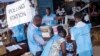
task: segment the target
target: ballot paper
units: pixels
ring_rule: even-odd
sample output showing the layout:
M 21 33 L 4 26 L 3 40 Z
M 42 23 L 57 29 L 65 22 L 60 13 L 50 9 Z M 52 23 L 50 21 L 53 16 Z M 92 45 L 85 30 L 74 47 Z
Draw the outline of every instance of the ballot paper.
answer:
M 42 36 L 46 38 L 50 38 L 51 37 L 49 32 L 42 32 Z
M 40 27 L 42 34 L 43 38 L 50 38 L 51 36 L 51 30 L 50 26 L 42 26 Z
M 14 51 L 18 49 L 22 49 L 22 47 L 20 47 L 20 46 L 16 44 L 17 45 L 14 45 L 6 47 L 6 49 L 10 52 Z

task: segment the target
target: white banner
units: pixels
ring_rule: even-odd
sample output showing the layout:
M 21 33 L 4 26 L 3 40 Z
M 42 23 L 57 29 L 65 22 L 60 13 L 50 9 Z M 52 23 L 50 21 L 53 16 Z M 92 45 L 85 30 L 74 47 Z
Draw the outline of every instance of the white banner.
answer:
M 7 19 L 8 27 L 13 27 L 18 25 L 21 24 L 31 21 L 32 17 L 31 9 L 30 4 L 28 0 L 21 0 L 17 2 L 9 5 L 7 5 L 6 10 Z

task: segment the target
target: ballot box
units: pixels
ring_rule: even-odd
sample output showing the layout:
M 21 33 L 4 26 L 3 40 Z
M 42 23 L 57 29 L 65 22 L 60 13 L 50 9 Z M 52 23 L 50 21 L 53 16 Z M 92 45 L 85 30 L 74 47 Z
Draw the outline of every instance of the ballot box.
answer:
M 48 26 L 41 26 L 40 28 L 42 33 L 42 37 L 45 39 L 50 39 L 50 38 L 52 35 L 51 31 L 52 27 Z

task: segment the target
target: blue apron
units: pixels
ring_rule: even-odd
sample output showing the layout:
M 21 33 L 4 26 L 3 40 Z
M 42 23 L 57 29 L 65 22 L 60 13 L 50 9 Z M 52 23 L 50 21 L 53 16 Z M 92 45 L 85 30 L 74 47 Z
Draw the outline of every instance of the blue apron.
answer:
M 77 45 L 77 52 L 79 55 L 80 56 L 91 56 L 93 54 L 92 50 L 92 46 L 90 33 L 90 29 L 89 25 L 86 25 L 86 26 L 78 28 L 79 27 L 75 27 L 71 28 L 71 31 L 70 29 L 71 35 L 72 33 L 74 37 Z
M 12 33 L 13 31 L 13 36 L 11 37 L 15 37 L 18 43 L 19 42 L 25 40 L 26 40 L 25 34 L 24 25 L 22 24 L 14 27 L 13 26 Z
M 33 55 L 36 55 L 36 51 L 37 53 L 38 49 L 42 49 L 42 46 L 38 43 L 36 42 L 33 35 L 35 34 L 39 34 L 37 35 L 42 36 L 41 34 L 41 30 L 40 32 L 39 28 L 34 28 L 31 22 L 28 27 L 27 34 L 28 43 L 30 51 Z

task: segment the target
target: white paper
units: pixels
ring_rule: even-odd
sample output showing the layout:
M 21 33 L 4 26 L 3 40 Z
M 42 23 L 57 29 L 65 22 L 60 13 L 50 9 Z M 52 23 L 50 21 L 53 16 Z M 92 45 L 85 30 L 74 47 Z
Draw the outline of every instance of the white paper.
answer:
M 5 48 L 10 52 L 14 51 L 18 49 L 23 49 L 18 45 L 11 45 L 13 46 L 9 46 Z
M 0 45 L 3 45 L 3 42 L 0 42 Z
M 50 33 L 48 32 L 42 32 L 42 36 L 45 38 L 49 38 L 50 37 Z
M 18 48 L 16 49 L 21 49 L 23 48 L 19 45 L 14 45 Z
M 10 52 L 15 51 L 13 50 L 17 50 L 17 48 L 16 47 L 12 45 L 13 46 L 9 46 L 5 48 Z
M 30 21 L 31 21 L 32 17 L 31 9 L 30 4 L 28 0 L 21 0 L 19 1 L 9 5 L 7 5 L 6 10 L 7 19 L 8 27 L 12 27 L 16 26 L 20 24 L 26 23 Z M 17 6 L 16 7 L 16 5 L 17 5 Z M 35 12 L 34 11 L 34 13 L 35 13 Z

